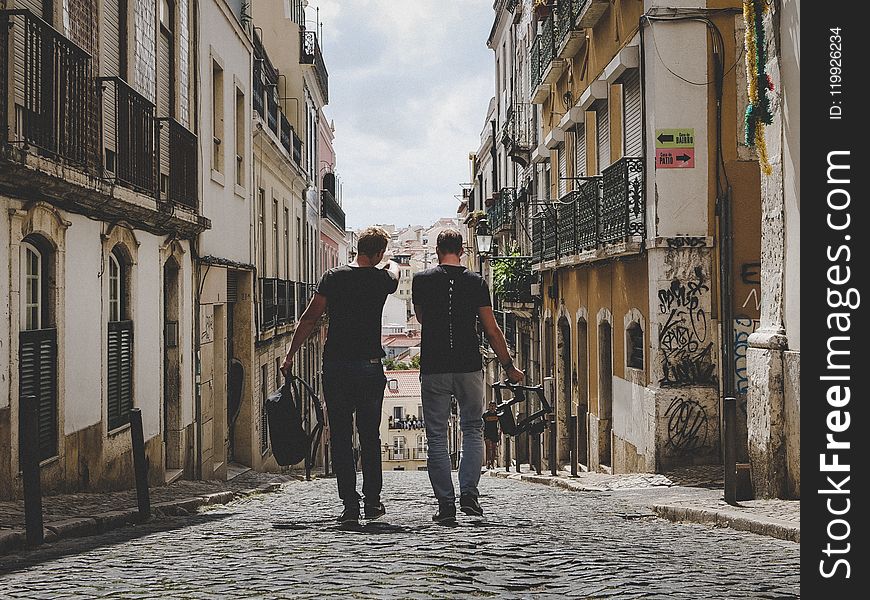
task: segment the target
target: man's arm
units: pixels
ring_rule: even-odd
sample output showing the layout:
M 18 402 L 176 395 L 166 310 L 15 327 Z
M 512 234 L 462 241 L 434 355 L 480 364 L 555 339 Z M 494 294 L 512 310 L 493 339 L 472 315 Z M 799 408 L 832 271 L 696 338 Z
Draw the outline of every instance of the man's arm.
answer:
M 292 336 L 290 347 L 281 368 L 282 373 L 285 377 L 289 374 L 292 364 L 294 355 L 305 342 L 312 332 L 320 318 L 327 308 L 327 297 L 316 292 L 302 315 Z
M 388 260 L 386 264 L 384 265 L 383 269 L 391 273 L 394 277 L 394 278 L 398 280 L 400 276 L 400 267 L 396 262 L 392 260 Z
M 414 315 L 415 315 L 418 322 L 422 325 L 423 323 L 423 311 L 422 306 L 418 304 L 414 304 L 413 307 L 414 311 Z
M 479 318 L 485 334 L 501 365 L 505 368 L 508 378 L 514 383 L 521 383 L 524 379 L 524 373 L 520 370 L 513 366 L 512 359 L 508 350 L 504 335 L 495 319 L 493 311 L 491 306 L 481 306 L 478 310 Z

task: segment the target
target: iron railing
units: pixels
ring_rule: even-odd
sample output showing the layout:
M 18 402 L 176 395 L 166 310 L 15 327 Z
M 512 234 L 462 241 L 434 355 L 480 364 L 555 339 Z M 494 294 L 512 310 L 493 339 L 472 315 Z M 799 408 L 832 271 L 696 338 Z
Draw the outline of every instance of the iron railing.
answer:
M 153 196 L 158 188 L 155 167 L 155 105 L 118 76 L 98 78 L 101 99 L 103 120 L 103 143 L 107 153 L 104 159 L 104 175 L 122 185 Z
M 493 263 L 501 261 L 506 262 L 505 268 L 493 277 L 494 294 L 503 302 L 512 302 L 523 303 L 532 301 L 531 286 L 538 278 L 531 268 L 534 259 L 528 257 L 518 256 L 514 257 L 504 256 L 491 259 Z
M 321 217 L 329 219 L 334 224 L 343 232 L 345 228 L 345 213 L 330 191 L 324 188 L 321 192 Z
M 539 263 L 543 261 L 544 235 L 544 225 L 545 217 L 542 213 L 531 217 L 532 241 L 532 250 L 533 260 L 535 263 Z
M 557 229 L 558 225 L 556 208 L 553 205 L 544 207 L 543 220 L 544 225 L 543 234 L 543 260 L 552 260 L 556 258 L 558 249 L 558 233 Z
M 303 29 L 300 33 L 300 63 L 313 65 L 315 69 L 315 73 L 318 84 L 325 103 L 328 103 L 328 73 L 323 59 L 316 32 Z
M 598 243 L 598 215 L 600 200 L 601 178 L 595 177 L 587 180 L 580 186 L 576 194 L 576 213 L 577 237 L 576 244 L 578 252 L 596 248 Z
M 628 237 L 645 236 L 644 167 L 642 157 L 623 157 L 602 172 L 603 185 L 599 213 L 599 243 L 606 243 L 621 241 Z
M 35 147 L 43 154 L 95 172 L 100 169 L 98 134 L 97 90 L 93 79 L 91 58 L 89 54 L 46 22 L 26 9 L 0 10 L 0 143 Z M 16 123 L 10 130 L 9 122 Z
M 541 40 L 541 61 L 540 68 L 542 73 L 546 70 L 552 61 L 555 55 L 555 44 L 556 40 L 555 35 L 555 27 L 554 16 L 551 14 L 545 18 L 542 23 Z
M 512 227 L 513 223 L 514 201 L 514 190 L 510 188 L 503 188 L 494 200 L 492 206 L 487 208 L 487 218 L 492 232 L 497 233 L 503 229 Z
M 190 131 L 179 122 L 171 117 L 162 117 L 157 119 L 159 128 L 168 127 L 168 136 L 158 135 L 158 156 L 164 156 L 167 151 L 169 160 L 168 188 L 165 192 L 165 196 L 168 201 L 176 203 L 194 210 L 198 209 L 197 182 L 197 136 Z M 168 139 L 168 148 L 161 148 L 159 139 Z
M 278 279 L 274 278 L 260 278 L 260 296 L 261 318 L 261 330 L 269 329 L 276 326 L 278 319 L 277 288 Z
M 531 90 L 534 90 L 540 84 L 542 76 L 543 70 L 541 51 L 541 36 L 539 33 L 532 42 L 531 46 L 530 69 L 530 78 Z
M 576 215 L 575 192 L 568 192 L 560 201 L 556 206 L 556 223 L 558 250 L 558 256 L 568 256 L 576 254 Z

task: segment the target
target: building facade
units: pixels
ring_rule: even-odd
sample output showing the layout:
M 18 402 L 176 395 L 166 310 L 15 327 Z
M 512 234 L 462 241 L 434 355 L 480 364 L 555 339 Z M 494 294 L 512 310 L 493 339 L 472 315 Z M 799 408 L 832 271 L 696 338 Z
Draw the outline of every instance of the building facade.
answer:
M 4 1 L 0 16 L 0 198 L 4 210 L 0 250 L 8 269 L 0 280 L 0 300 L 6 309 L 0 327 L 3 371 L 0 381 L 0 496 L 20 495 L 20 448 L 25 444 L 38 444 L 44 491 L 128 488 L 132 470 L 130 408 L 141 410 L 150 481 L 155 484 L 180 474 L 194 478 L 199 472 L 194 383 L 197 287 L 195 256 L 197 236 L 211 224 L 202 212 L 199 189 L 193 53 L 194 15 L 191 2 L 139 4 L 122 0 L 83 0 L 75 2 Z M 23 439 L 22 412 L 32 409 L 38 422 L 37 440 Z
M 754 149 L 744 143 L 745 70 L 742 61 L 745 30 L 741 3 L 717 2 L 679 9 L 660 2 L 563 1 L 557 2 L 498 2 L 489 42 L 496 60 L 495 106 L 490 105 L 487 123 L 494 123 L 494 149 L 481 148 L 476 156 L 476 184 L 466 206 L 470 236 L 484 215 L 495 240 L 497 257 L 485 260 L 507 336 L 531 382 L 544 385 L 554 407 L 555 423 L 543 437 L 540 452 L 555 465 L 610 472 L 661 471 L 685 464 L 720 464 L 722 400 L 735 395 L 742 409 L 740 458 L 747 459 L 746 400 L 748 389 L 745 340 L 759 323 L 761 231 L 760 169 Z M 491 176 L 480 153 L 492 158 Z

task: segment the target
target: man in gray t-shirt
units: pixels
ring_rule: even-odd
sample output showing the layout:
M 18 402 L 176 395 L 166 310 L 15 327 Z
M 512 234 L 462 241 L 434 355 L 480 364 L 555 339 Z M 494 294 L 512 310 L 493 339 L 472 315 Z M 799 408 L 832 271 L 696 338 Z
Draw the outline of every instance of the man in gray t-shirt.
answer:
M 427 471 L 440 508 L 432 520 L 439 522 L 455 521 L 455 498 L 448 447 L 448 423 L 451 399 L 455 397 L 459 408 L 461 430 L 463 435 L 461 459 L 459 469 L 460 509 L 467 514 L 480 517 L 483 513 L 478 500 L 478 486 L 483 458 L 483 441 L 484 383 L 477 331 L 479 322 L 509 379 L 517 384 L 524 380 L 524 374 L 513 365 L 504 336 L 495 319 L 492 309 L 488 286 L 482 278 L 461 265 L 460 258 L 463 252 L 462 234 L 454 229 L 445 229 L 438 235 L 436 249 L 440 265 L 414 275 L 412 289 L 412 299 L 416 316 L 422 327 L 421 350 L 421 390 L 424 421 L 428 444 Z

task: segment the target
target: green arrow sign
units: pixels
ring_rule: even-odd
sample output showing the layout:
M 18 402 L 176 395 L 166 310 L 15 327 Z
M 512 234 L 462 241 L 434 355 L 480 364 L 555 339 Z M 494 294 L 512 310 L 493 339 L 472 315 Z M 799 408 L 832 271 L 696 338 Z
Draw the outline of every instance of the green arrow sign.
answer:
M 655 144 L 657 148 L 694 148 L 694 128 L 683 128 L 681 129 L 655 129 Z

